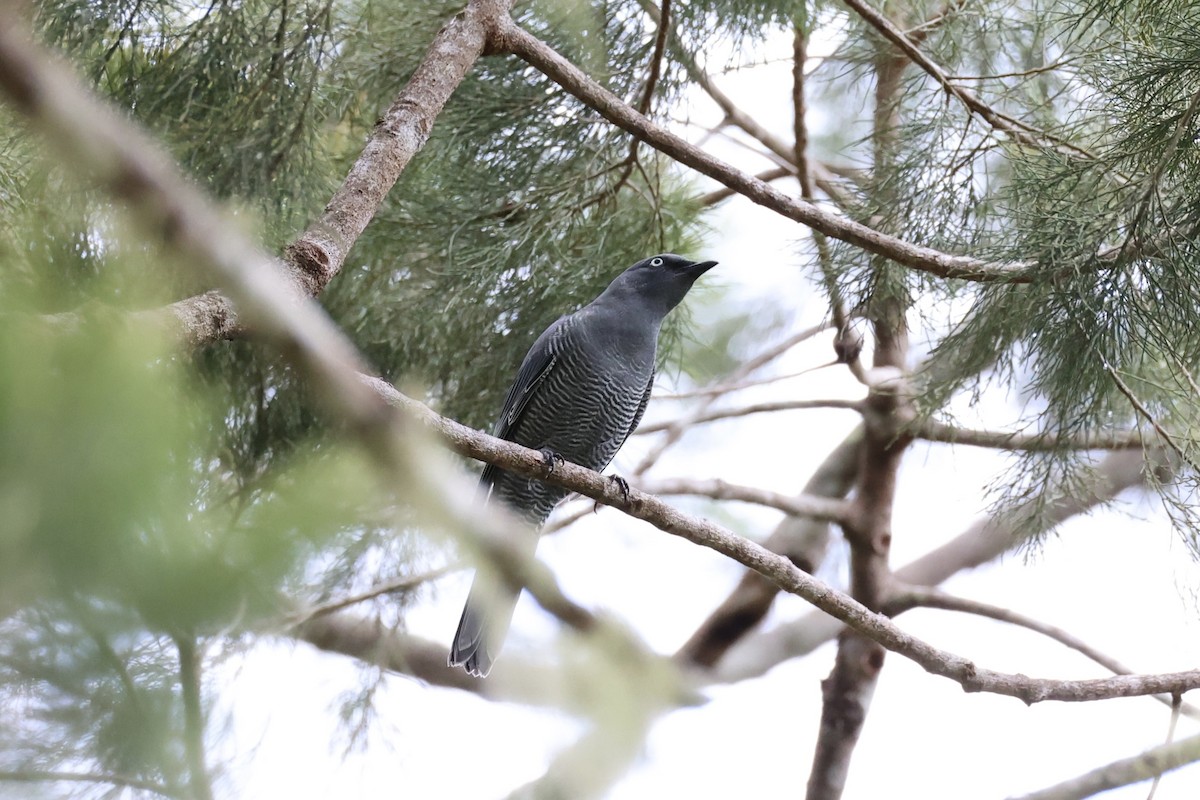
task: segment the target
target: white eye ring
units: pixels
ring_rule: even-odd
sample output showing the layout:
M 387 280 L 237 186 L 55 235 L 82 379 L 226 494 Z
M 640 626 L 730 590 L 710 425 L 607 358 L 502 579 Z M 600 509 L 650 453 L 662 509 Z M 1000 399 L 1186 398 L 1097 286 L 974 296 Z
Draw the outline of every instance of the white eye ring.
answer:
M 654 267 L 662 266 L 664 262 L 661 257 L 656 257 L 651 260 L 650 265 Z

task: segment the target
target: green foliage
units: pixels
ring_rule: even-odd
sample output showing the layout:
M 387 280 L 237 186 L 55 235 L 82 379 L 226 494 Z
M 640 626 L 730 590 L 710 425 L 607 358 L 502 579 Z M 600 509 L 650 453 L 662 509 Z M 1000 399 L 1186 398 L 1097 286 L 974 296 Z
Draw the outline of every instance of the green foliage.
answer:
M 70 165 L 55 164 L 17 123 L 0 129 L 0 509 L 6 522 L 0 545 L 0 701 L 22 712 L 0 728 L 0 765 L 42 769 L 90 769 L 156 783 L 173 792 L 197 777 L 182 745 L 190 723 L 181 694 L 181 646 L 221 634 L 275 626 L 303 605 L 409 572 L 423 557 L 407 527 L 406 497 L 384 494 L 356 452 L 346 452 L 294 372 L 253 341 L 222 342 L 180 355 L 128 324 L 125 311 L 158 305 L 199 289 L 126 231 L 123 212 L 79 182 Z M 518 61 L 482 60 L 454 97 L 418 156 L 321 301 L 379 369 L 392 380 L 421 383 L 444 409 L 474 425 L 488 425 L 525 350 L 551 320 L 590 299 L 620 270 L 651 252 L 696 248 L 696 210 L 666 162 L 643 146 L 632 162 L 630 142 Z M 438 29 L 462 3 L 221 2 L 45 0 L 34 10 L 40 34 L 120 108 L 159 136 L 193 180 L 259 224 L 266 247 L 277 249 L 320 212 L 382 109 L 388 106 Z M 548 3 L 523 8 L 520 19 L 620 94 L 634 100 L 643 90 L 654 31 L 648 20 L 629 3 L 588 6 Z M 667 68 L 657 84 L 655 104 L 664 104 L 681 89 L 680 72 Z M 377 607 L 394 622 L 405 596 L 393 595 Z

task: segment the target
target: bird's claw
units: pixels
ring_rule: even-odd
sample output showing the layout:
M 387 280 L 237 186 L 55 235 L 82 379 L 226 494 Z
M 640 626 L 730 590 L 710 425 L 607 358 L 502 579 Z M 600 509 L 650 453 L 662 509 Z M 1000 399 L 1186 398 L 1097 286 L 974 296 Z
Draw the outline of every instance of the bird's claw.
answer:
M 543 448 L 540 450 L 547 476 L 553 474 L 556 465 L 565 463 L 565 459 L 563 456 L 549 448 Z
M 630 486 L 626 479 L 618 475 L 608 475 L 608 480 L 616 484 L 618 489 L 621 493 L 623 501 L 628 503 L 630 498 Z M 594 505 L 593 513 L 598 512 L 602 504 L 597 500 Z

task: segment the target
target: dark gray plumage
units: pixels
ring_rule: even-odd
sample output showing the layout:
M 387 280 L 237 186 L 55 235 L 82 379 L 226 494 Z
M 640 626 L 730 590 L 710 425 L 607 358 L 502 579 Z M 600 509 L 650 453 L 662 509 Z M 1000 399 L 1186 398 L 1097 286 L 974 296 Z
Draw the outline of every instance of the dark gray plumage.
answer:
M 568 461 L 599 471 L 604 470 L 641 419 L 653 386 L 659 329 L 665 316 L 680 303 L 697 278 L 717 263 L 712 261 L 695 262 L 673 254 L 661 254 L 638 262 L 617 277 L 595 301 L 559 319 L 538 338 L 523 361 L 493 432 L 498 437 L 556 454 Z M 472 675 L 487 676 L 505 636 L 519 595 L 502 588 L 483 598 L 477 580 L 469 595 L 449 655 L 450 666 L 462 666 Z M 531 524 L 530 553 L 536 546 L 538 529 L 568 491 L 487 465 L 480 479 L 481 494 L 502 500 Z

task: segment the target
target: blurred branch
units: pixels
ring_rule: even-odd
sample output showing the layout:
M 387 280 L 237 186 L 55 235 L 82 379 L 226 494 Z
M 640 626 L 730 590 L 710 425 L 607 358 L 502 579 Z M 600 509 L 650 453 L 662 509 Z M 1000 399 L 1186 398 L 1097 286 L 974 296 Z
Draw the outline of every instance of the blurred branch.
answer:
M 343 267 L 347 254 L 382 204 L 386 196 L 412 158 L 423 147 L 443 106 L 487 48 L 490 29 L 499 15 L 506 14 L 512 0 L 471 0 L 463 12 L 452 18 L 433 39 L 425 55 L 407 83 L 377 121 L 360 154 L 318 218 L 285 248 L 281 259 L 287 279 L 297 293 L 312 297 L 319 295 Z M 248 326 L 228 298 L 219 292 L 211 291 L 178 301 L 166 307 L 137 313 L 133 318 L 174 331 L 192 345 L 245 335 Z M 0 79 L 14 102 L 23 105 L 30 89 L 37 89 L 26 82 L 25 67 L 6 60 L 0 64 Z M 136 170 L 120 169 L 126 176 L 136 181 Z
M 1026 282 L 1030 280 L 1029 265 L 1022 263 L 992 263 L 966 256 L 948 254 L 890 236 L 801 200 L 791 198 L 769 185 L 709 155 L 699 148 L 656 125 L 593 80 L 551 48 L 507 17 L 500 22 L 496 40 L 498 47 L 516 55 L 545 74 L 571 94 L 613 123 L 682 164 L 698 171 L 741 193 L 754 202 L 830 236 L 886 257 L 910 268 L 946 278 L 981 281 Z
M 1114 673 L 1121 675 L 1136 674 L 1131 669 L 1077 637 L 1064 630 L 1006 608 L 948 594 L 934 587 L 901 584 L 893 587 L 884 612 L 892 616 L 916 608 L 938 609 L 961 612 L 999 621 L 1034 631 L 1078 652 Z M 1200 708 L 1184 703 L 1180 710 L 1193 718 L 1200 719 Z M 1154 697 L 1169 707 L 1175 707 L 1175 700 L 1169 695 L 1158 695 Z
M 204 737 L 205 723 L 201 695 L 201 655 L 196 646 L 196 640 L 190 633 L 172 636 L 178 652 L 179 666 L 179 679 L 184 714 L 183 741 L 189 776 L 189 787 L 192 800 L 212 800 L 213 794 L 211 781 L 206 764 Z
M 111 774 L 39 770 L 0 770 L 0 782 L 32 783 L 51 782 L 62 782 L 107 784 L 118 787 L 150 792 L 169 798 L 185 798 L 182 792 L 164 785 L 134 777 Z
M 1116 788 L 1148 780 L 1183 766 L 1200 761 L 1200 734 L 1173 743 L 1151 748 L 1136 756 L 1116 761 L 1054 786 L 1013 799 L 1015 800 L 1080 800 Z
M 519 653 L 508 652 L 487 680 L 471 676 L 463 670 L 447 666 L 446 643 L 430 641 L 384 625 L 379 620 L 343 612 L 334 612 L 305 620 L 288 630 L 288 634 L 323 651 L 348 656 L 399 674 L 410 676 L 430 685 L 472 692 L 488 699 L 562 708 L 569 704 L 569 693 L 563 685 L 560 671 L 547 665 L 544 659 L 523 659 Z

